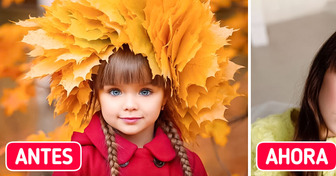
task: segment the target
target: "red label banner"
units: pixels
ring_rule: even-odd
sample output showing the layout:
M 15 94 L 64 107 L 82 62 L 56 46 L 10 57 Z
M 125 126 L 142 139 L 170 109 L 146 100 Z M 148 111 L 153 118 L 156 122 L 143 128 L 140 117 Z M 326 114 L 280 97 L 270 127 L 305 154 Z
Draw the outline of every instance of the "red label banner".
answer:
M 75 142 L 11 142 L 6 145 L 6 159 L 5 159 L 7 169 L 13 171 L 75 171 L 81 168 L 82 160 L 82 149 L 79 143 Z
M 331 170 L 335 169 L 336 165 L 336 144 L 329 142 L 262 142 L 258 144 L 256 154 L 257 165 L 258 169 L 262 170 L 285 171 L 314 171 Z

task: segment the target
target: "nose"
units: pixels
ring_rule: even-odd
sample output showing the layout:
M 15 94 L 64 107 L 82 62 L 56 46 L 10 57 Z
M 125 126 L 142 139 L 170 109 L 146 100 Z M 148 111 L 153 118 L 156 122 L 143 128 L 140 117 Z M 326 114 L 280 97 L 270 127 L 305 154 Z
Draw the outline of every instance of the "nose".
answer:
M 123 109 L 126 111 L 134 111 L 138 109 L 138 105 L 136 99 L 136 95 L 130 94 L 128 94 L 125 98 L 125 100 Z

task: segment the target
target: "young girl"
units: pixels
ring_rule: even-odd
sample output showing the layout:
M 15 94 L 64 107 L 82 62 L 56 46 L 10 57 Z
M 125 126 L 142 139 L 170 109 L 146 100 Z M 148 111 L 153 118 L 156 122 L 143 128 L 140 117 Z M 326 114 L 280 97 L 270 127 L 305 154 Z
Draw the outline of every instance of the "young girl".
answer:
M 255 155 L 256 146 L 259 142 L 266 141 L 286 141 L 290 140 L 299 141 L 331 141 L 336 142 L 335 133 L 336 135 L 336 128 L 334 112 L 336 105 L 336 32 L 323 44 L 312 63 L 311 67 L 309 71 L 304 90 L 300 109 L 290 109 L 286 112 L 280 115 L 272 115 L 266 118 L 260 119 L 253 124 L 252 125 L 252 175 L 293 175 L 316 176 L 321 174 L 317 172 L 294 172 L 290 173 L 284 172 L 263 172 L 258 170 L 256 166 Z M 323 175 L 335 175 L 335 171 L 331 171 L 329 172 L 323 172 Z
M 224 122 L 223 114 L 230 101 L 237 96 L 236 88 L 229 83 L 239 66 L 231 62 L 227 57 L 223 46 L 228 43 L 227 39 L 234 31 L 221 26 L 215 21 L 208 2 L 204 4 L 197 0 L 75 0 L 55 0 L 51 6 L 47 7 L 45 16 L 24 21 L 17 24 L 33 28 L 22 41 L 37 47 L 29 54 L 37 58 L 28 76 L 35 78 L 51 75 L 51 92 L 48 97 L 49 103 L 55 102 L 55 114 L 66 113 L 64 127 L 71 136 L 73 141 L 78 141 L 83 147 L 83 164 L 79 172 L 57 173 L 54 174 L 99 175 L 206 175 L 203 165 L 197 155 L 184 148 L 181 136 L 190 141 L 200 134 L 213 135 L 219 134 Z M 218 142 L 226 139 L 217 137 Z
M 200 159 L 195 153 L 191 152 L 184 147 L 178 130 L 174 124 L 172 116 L 177 114 L 172 107 L 169 106 L 170 97 L 169 80 L 165 81 L 162 76 L 157 76 L 153 79 L 147 59 L 140 54 L 134 55 L 129 49 L 125 46 L 109 57 L 109 61 L 103 63 L 100 67 L 97 75 L 93 80 L 93 92 L 91 96 L 92 108 L 96 106 L 96 99 L 101 110 L 94 115 L 90 123 L 83 133 L 79 133 L 75 132 L 72 137 L 72 141 L 77 141 L 83 146 L 83 163 L 81 168 L 78 172 L 62 173 L 55 172 L 54 175 L 173 175 L 200 176 L 207 175 Z

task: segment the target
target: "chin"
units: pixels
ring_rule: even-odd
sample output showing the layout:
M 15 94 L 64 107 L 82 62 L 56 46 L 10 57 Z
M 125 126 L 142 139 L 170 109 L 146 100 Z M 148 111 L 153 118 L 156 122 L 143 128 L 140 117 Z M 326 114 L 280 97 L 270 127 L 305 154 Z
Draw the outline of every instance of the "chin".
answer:
M 328 137 L 335 137 L 336 136 L 336 132 L 335 134 L 334 129 L 333 131 L 329 130 L 328 133 Z
M 125 135 L 129 135 L 129 136 L 138 134 L 140 131 L 140 130 L 125 129 L 121 129 L 120 131 L 118 128 L 118 131 Z

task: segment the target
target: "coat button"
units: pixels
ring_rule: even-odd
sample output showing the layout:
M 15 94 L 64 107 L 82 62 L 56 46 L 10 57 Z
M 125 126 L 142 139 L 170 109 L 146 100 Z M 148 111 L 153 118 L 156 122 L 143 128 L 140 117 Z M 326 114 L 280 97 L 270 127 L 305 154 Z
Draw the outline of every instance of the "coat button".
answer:
M 153 161 L 156 167 L 160 168 L 164 166 L 165 162 L 159 160 L 155 158 L 154 159 Z
M 125 162 L 127 163 L 121 164 L 120 163 L 120 167 L 122 167 L 122 168 L 127 166 L 129 163 L 129 161 Z

